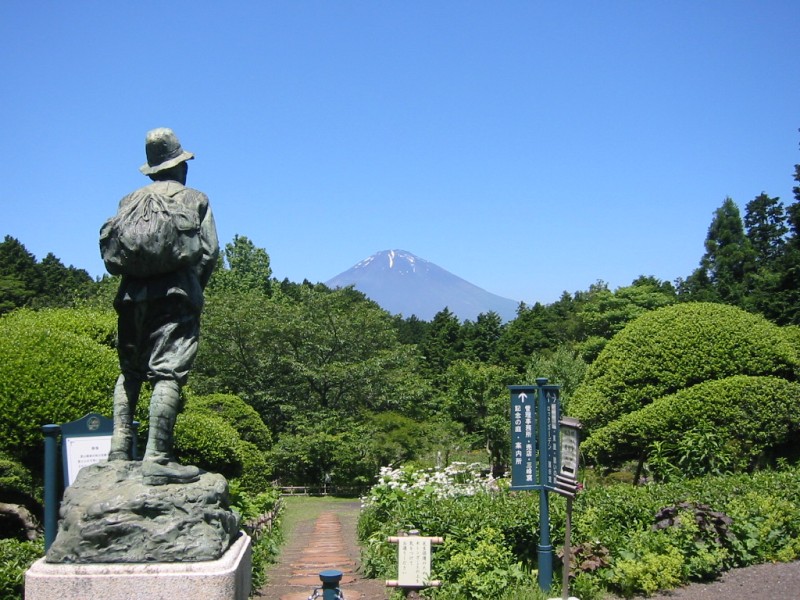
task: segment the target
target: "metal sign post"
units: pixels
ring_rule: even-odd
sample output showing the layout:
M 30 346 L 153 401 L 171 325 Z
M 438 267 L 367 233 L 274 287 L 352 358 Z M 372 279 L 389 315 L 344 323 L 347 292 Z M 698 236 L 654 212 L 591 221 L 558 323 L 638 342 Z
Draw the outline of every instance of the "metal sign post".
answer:
M 541 589 L 546 592 L 552 587 L 553 549 L 550 538 L 549 504 L 548 491 L 556 491 L 559 466 L 559 430 L 560 408 L 559 394 L 560 386 L 547 384 L 547 378 L 538 378 L 535 386 L 509 386 L 511 394 L 511 422 L 512 490 L 538 490 L 540 495 L 540 533 L 537 548 L 538 582 Z

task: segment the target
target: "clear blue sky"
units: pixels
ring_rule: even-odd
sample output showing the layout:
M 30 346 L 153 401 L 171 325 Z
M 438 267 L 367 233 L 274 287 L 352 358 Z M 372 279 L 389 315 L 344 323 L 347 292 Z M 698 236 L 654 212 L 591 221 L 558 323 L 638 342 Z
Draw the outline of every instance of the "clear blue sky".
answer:
M 0 158 L 0 234 L 16 236 L 40 261 L 48 252 L 96 277 L 104 272 L 97 247 L 98 229 L 124 195 L 148 181 L 137 169 L 144 161 L 144 135 L 149 128 L 171 126 L 196 158 L 190 165 L 189 184 L 209 194 L 223 244 L 242 234 L 269 253 L 275 277 L 323 282 L 379 250 L 404 248 L 494 293 L 524 302 L 553 302 L 564 291 L 584 290 L 600 278 L 616 289 L 643 274 L 670 281 L 689 274 L 698 264 L 713 212 L 730 195 L 741 207 L 763 191 L 791 204 L 794 165 L 800 162 L 800 1 L 636 1 L 582 2 L 374 1 L 132 2 L 7 0 L 0 3 L 0 114 L 3 136 Z

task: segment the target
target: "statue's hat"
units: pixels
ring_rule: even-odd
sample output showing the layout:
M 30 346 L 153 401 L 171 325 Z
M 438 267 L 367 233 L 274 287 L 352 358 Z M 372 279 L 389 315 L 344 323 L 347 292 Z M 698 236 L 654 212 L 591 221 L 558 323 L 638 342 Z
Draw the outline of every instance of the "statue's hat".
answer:
M 140 170 L 143 174 L 148 175 L 171 168 L 180 163 L 194 158 L 194 154 L 183 150 L 175 133 L 170 128 L 159 128 L 147 131 L 145 148 L 147 159 L 147 163 L 141 166 Z

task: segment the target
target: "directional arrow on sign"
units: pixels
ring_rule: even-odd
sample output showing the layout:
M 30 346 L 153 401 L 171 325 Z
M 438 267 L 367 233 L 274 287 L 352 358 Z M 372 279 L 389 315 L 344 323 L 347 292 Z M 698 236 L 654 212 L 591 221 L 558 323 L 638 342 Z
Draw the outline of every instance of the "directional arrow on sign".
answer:
M 520 393 L 518 397 L 521 402 L 524 403 L 527 399 L 527 393 L 526 395 L 523 391 L 522 393 Z

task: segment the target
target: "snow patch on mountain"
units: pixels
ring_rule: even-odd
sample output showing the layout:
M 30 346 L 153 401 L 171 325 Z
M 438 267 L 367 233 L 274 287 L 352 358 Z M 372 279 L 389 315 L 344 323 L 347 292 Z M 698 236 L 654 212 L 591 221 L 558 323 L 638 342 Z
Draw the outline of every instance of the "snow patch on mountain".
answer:
M 480 313 L 496 312 L 505 322 L 516 317 L 518 302 L 492 294 L 407 251 L 395 249 L 379 252 L 359 262 L 348 270 L 325 282 L 331 288 L 354 286 L 389 312 L 407 317 L 414 315 L 423 320 L 430 320 L 445 307 L 462 320 L 475 320 Z

